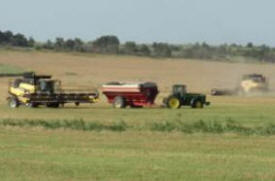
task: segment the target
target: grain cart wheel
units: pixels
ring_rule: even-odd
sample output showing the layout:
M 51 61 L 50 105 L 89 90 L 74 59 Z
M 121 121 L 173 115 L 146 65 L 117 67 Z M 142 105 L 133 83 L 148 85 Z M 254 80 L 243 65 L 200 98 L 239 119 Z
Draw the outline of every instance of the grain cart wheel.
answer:
M 19 102 L 15 97 L 12 97 L 8 98 L 8 104 L 10 108 L 18 108 L 19 104 Z
M 202 101 L 198 100 L 194 101 L 194 102 L 192 106 L 192 108 L 203 108 L 203 105 Z
M 176 109 L 180 108 L 181 104 L 179 98 L 172 96 L 173 97 L 169 97 L 167 101 L 167 107 L 172 109 Z
M 131 104 L 130 107 L 136 109 L 143 108 L 143 106 L 139 106 Z
M 124 98 L 120 96 L 119 96 L 115 97 L 115 98 L 113 102 L 113 107 L 116 108 L 125 108 L 126 106 L 126 102 Z

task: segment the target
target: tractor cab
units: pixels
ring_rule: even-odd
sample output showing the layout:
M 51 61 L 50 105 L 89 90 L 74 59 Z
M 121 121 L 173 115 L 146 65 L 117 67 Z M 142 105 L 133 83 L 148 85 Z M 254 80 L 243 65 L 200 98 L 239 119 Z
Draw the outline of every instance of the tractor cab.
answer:
M 172 95 L 175 95 L 182 96 L 187 93 L 187 89 L 186 85 L 176 84 L 178 85 L 173 85 L 172 90 Z

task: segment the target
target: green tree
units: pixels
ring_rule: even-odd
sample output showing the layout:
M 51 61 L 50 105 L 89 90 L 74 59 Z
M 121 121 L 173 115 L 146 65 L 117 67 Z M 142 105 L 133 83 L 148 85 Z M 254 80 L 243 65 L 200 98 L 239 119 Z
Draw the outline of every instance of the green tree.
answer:
M 153 43 L 153 55 L 159 57 L 171 57 L 172 53 L 172 52 L 168 44 L 164 43 Z
M 127 42 L 124 44 L 123 53 L 132 55 L 136 54 L 138 50 L 137 47 L 136 43 L 132 41 L 128 41 L 130 42 Z
M 146 44 L 144 44 L 140 45 L 140 47 L 138 49 L 140 55 L 145 56 L 150 56 L 151 54 L 151 52 L 149 48 Z
M 70 51 L 74 50 L 75 45 L 75 41 L 71 39 L 68 39 L 65 43 L 64 47 L 65 45 L 65 49 L 70 50 L 72 50 Z
M 12 45 L 17 46 L 27 47 L 28 45 L 28 41 L 26 37 L 22 34 L 19 33 L 13 36 L 11 41 Z
M 11 43 L 13 37 L 13 33 L 11 31 L 7 31 L 3 33 L 3 41 L 6 43 Z
M 54 45 L 55 49 L 60 50 L 60 49 L 64 49 L 65 47 L 65 42 L 63 38 L 59 37 L 57 37 Z
M 31 36 L 28 41 L 28 46 L 30 47 L 34 47 L 35 43 L 35 41 Z
M 119 39 L 115 36 L 111 36 L 113 35 L 109 36 L 103 36 L 97 39 L 93 42 L 93 48 L 95 52 L 102 53 L 115 53 L 115 54 L 119 53 L 119 47 L 120 43 Z
M 84 52 L 85 51 L 84 48 L 84 42 L 79 38 L 75 38 L 74 41 L 74 50 L 77 51 Z
M 50 40 L 46 40 L 48 41 L 42 45 L 44 46 L 41 46 L 46 49 L 50 49 L 50 50 L 55 48 L 55 44 Z
M 250 43 L 247 43 L 246 47 L 249 48 L 253 48 L 254 46 L 252 42 L 248 42 Z

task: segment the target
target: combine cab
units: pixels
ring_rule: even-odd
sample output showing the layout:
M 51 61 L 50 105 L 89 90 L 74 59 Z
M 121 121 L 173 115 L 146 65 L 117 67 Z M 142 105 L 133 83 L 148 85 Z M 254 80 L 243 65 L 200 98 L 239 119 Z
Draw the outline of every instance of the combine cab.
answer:
M 176 109 L 180 108 L 182 106 L 190 106 L 193 108 L 203 108 L 205 104 L 206 105 L 210 105 L 210 102 L 207 102 L 206 99 L 206 95 L 202 94 L 191 93 L 187 93 L 185 85 L 174 85 L 172 90 L 172 94 L 170 95 L 166 98 L 164 98 L 163 102 L 165 106 L 169 108 Z
M 75 105 L 79 105 L 81 103 L 93 103 L 97 102 L 98 96 L 98 92 L 80 91 L 81 90 L 72 92 L 68 90 L 63 90 L 61 87 L 61 82 L 58 80 L 54 80 L 48 75 L 37 75 L 32 72 L 27 73 L 19 74 L 1 74 L 0 77 L 21 77 L 23 78 L 18 78 L 9 84 L 9 91 L 8 89 L 9 96 L 7 99 L 8 103 L 11 108 L 15 108 L 21 105 L 25 105 L 29 107 L 37 107 L 40 105 L 46 105 L 47 107 L 51 107 L 56 108 L 67 103 L 75 103 Z
M 113 104 L 114 109 L 115 108 L 125 108 L 126 106 L 135 107 L 140 107 L 149 106 L 153 105 L 156 97 L 158 93 L 158 88 L 156 84 L 151 82 L 139 83 L 130 84 L 117 82 L 110 82 L 112 83 L 103 84 L 102 89 L 103 94 L 107 97 L 109 103 Z

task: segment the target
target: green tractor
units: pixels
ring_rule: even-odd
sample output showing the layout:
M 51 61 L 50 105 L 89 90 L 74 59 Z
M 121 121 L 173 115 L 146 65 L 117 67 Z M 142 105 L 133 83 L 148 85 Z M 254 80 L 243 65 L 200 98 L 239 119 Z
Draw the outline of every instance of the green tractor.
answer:
M 163 102 L 166 107 L 173 109 L 177 109 L 181 107 L 182 106 L 190 106 L 193 108 L 203 108 L 205 104 L 206 105 L 210 105 L 210 102 L 207 102 L 206 99 L 206 95 L 202 94 L 191 93 L 187 93 L 186 86 L 184 85 L 174 85 L 172 89 L 172 94 L 170 95 L 166 98 L 164 98 Z

